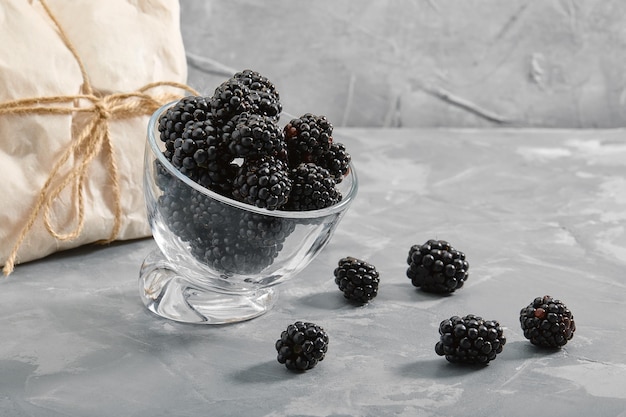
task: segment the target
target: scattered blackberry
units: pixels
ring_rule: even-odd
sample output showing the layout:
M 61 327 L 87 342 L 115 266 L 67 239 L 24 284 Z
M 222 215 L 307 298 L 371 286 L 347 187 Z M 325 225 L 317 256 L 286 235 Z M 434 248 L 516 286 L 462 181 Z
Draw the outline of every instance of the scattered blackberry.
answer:
M 249 104 L 247 98 L 250 93 L 250 89 L 237 79 L 230 78 L 218 86 L 215 90 L 213 95 L 210 100 L 210 107 L 213 115 L 216 121 L 221 124 L 225 124 L 229 120 L 246 111 L 249 110 Z
M 233 189 L 232 194 L 235 199 L 261 208 L 265 208 L 269 210 L 275 210 L 282 207 L 287 201 L 291 188 L 291 183 L 286 166 L 279 159 L 269 157 L 245 161 L 240 168 L 233 182 Z
M 441 240 L 431 240 L 422 245 L 415 245 L 410 248 L 407 260 L 409 267 L 406 274 L 411 279 L 412 283 L 415 287 L 421 287 L 423 291 L 438 293 L 450 293 L 462 287 L 468 276 L 469 263 L 465 260 L 465 254 L 453 248 L 448 242 Z
M 565 345 L 573 336 L 576 329 L 574 318 L 570 310 L 559 300 L 547 295 L 543 297 L 537 297 L 526 307 L 521 310 L 520 315 L 520 323 L 525 336 L 534 345 L 545 347 L 560 347 Z
M 292 182 L 292 189 L 288 200 L 285 209 L 295 211 L 322 209 L 333 205 L 341 201 L 342 197 L 341 193 L 336 189 L 334 180 L 327 170 L 312 163 L 302 163 L 298 167 L 291 170 L 290 175 Z
M 335 282 L 343 293 L 345 298 L 351 300 L 361 303 L 366 303 L 375 297 L 378 293 L 379 279 L 379 274 L 374 266 L 364 261 L 351 257 L 346 257 L 339 260 L 338 267 L 334 270 Z
M 292 168 L 296 167 L 301 163 L 317 162 L 321 158 L 324 153 L 328 152 L 332 139 L 333 126 L 325 116 L 318 116 L 310 113 L 306 113 L 300 117 L 292 120 L 284 127 L 284 134 L 289 157 L 289 163 Z
M 443 356 L 450 362 L 455 363 L 485 364 L 494 359 L 502 350 L 507 340 L 503 335 L 503 329 L 497 321 L 488 321 L 474 315 L 467 315 L 463 317 L 455 316 L 441 322 L 439 328 L 440 339 L 435 346 L 435 351 L 438 355 Z
M 344 145 L 340 143 L 332 142 L 330 146 L 329 150 L 322 155 L 318 160 L 318 164 L 329 171 L 337 184 L 340 183 L 348 172 L 351 158 Z
M 277 358 L 278 362 L 285 365 L 288 369 L 298 371 L 304 371 L 314 368 L 319 362 L 323 360 L 327 351 L 329 340 L 328 334 L 323 328 L 313 323 L 299 321 L 289 325 L 286 330 L 281 333 L 281 337 L 276 341 L 275 346 L 278 353 Z
M 230 121 L 224 126 L 222 138 L 227 148 L 230 155 L 235 158 L 256 158 L 264 156 L 279 156 L 285 148 L 285 143 L 282 130 L 278 127 L 273 119 L 265 116 L 244 112 L 238 117 Z

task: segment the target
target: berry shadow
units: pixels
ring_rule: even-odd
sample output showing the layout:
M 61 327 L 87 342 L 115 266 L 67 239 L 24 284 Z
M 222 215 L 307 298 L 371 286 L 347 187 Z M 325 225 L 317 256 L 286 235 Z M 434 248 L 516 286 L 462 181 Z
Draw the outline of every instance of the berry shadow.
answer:
M 322 310 L 337 310 L 361 306 L 362 304 L 352 302 L 346 299 L 340 291 L 327 291 L 326 292 L 316 293 L 301 297 L 298 301 L 299 304 Z
M 425 378 L 457 378 L 462 376 L 479 372 L 489 367 L 489 364 L 474 364 L 452 363 L 448 362 L 444 357 L 439 358 L 419 360 L 411 363 L 405 364 L 396 370 L 402 377 Z
M 498 359 L 513 360 L 541 358 L 551 355 L 559 354 L 563 352 L 563 348 L 559 348 L 543 347 L 534 345 L 528 341 L 513 341 L 507 343 L 503 348 L 503 352 L 498 355 Z
M 276 360 L 272 360 L 257 364 L 245 369 L 239 370 L 232 375 L 233 379 L 238 383 L 245 384 L 253 384 L 264 383 L 283 382 L 287 379 L 292 378 L 296 378 L 305 372 L 290 371 L 285 366 L 280 364 Z

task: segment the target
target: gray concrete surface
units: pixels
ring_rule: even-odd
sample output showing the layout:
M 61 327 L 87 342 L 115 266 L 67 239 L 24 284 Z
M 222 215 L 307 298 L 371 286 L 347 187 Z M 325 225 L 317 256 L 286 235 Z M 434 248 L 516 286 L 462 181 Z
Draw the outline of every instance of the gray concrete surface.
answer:
M 225 326 L 184 325 L 159 318 L 146 310 L 139 299 L 137 280 L 141 262 L 154 246 L 152 239 L 117 244 L 105 248 L 89 246 L 18 266 L 14 274 L 0 280 L 0 415 L 18 417 L 174 416 L 178 417 L 215 416 L 574 416 L 623 417 L 626 406 L 626 344 L 624 271 L 626 267 L 626 150 L 622 131 L 534 130 L 487 130 L 339 129 L 335 137 L 351 151 L 360 179 L 360 192 L 329 245 L 300 275 L 278 287 L 281 293 L 276 307 L 267 314 L 247 322 Z M 508 341 L 502 353 L 486 367 L 456 367 L 434 353 L 440 320 L 470 313 L 501 321 Z M 437 296 L 414 289 L 405 274 L 408 248 L 431 238 L 445 239 L 467 254 L 470 275 L 465 286 L 450 296 Z M 562 299 L 573 312 L 577 328 L 573 339 L 561 350 L 543 351 L 532 346 L 523 336 L 518 323 L 519 310 L 536 297 L 547 294 Z M 297 320 L 310 320 L 324 327 L 331 337 L 327 357 L 315 368 L 300 375 L 288 371 L 276 361 L 274 342 L 287 325 Z M 339 258 L 350 255 L 365 259 L 377 267 L 381 276 L 380 294 L 368 305 L 359 307 L 346 303 L 333 282 L 332 272 Z

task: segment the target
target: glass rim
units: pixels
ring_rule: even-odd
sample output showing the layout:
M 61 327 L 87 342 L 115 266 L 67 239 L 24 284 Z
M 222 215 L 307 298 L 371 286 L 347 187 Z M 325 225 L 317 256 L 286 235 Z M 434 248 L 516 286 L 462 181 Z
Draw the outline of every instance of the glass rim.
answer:
M 150 116 L 147 127 L 147 134 L 149 146 L 152 153 L 156 158 L 166 169 L 170 174 L 194 189 L 211 198 L 239 209 L 273 217 L 286 218 L 318 218 L 342 212 L 345 208 L 351 204 L 358 191 L 358 179 L 352 162 L 350 162 L 347 177 L 351 178 L 349 187 L 341 201 L 331 206 L 322 209 L 303 211 L 270 210 L 239 201 L 221 194 L 202 186 L 187 176 L 183 174 L 166 158 L 158 144 L 156 132 L 158 131 L 158 121 L 162 113 L 178 101 L 172 101 L 163 105 Z

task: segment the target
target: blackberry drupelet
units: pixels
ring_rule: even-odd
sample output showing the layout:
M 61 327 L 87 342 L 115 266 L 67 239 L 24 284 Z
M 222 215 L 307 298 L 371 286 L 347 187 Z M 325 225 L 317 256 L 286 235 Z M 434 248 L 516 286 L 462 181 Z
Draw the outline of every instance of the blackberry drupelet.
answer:
M 245 161 L 240 168 L 233 182 L 233 187 L 232 196 L 237 200 L 263 208 L 270 210 L 275 210 L 284 206 L 287 201 L 291 188 L 291 180 L 288 173 L 287 168 L 280 160 L 272 157 L 265 157 L 258 159 L 253 159 Z
M 376 297 L 379 285 L 379 274 L 374 266 L 362 260 L 352 257 L 346 257 L 339 260 L 338 267 L 334 270 L 335 282 L 343 293 L 344 297 L 349 300 L 364 304 Z
M 345 146 L 342 143 L 332 142 L 328 151 L 321 155 L 318 161 L 318 165 L 328 170 L 337 184 L 340 183 L 348 172 L 351 160 L 351 156 L 346 150 Z
M 230 155 L 234 158 L 258 158 L 264 156 L 280 156 L 286 148 L 283 133 L 272 118 L 265 116 L 244 112 L 236 118 L 224 125 L 222 138 L 227 148 Z
M 494 359 L 502 350 L 507 340 L 503 335 L 503 329 L 497 321 L 491 320 L 484 320 L 478 316 L 469 314 L 463 317 L 455 316 L 441 322 L 439 326 L 440 339 L 435 346 L 435 352 L 440 356 L 444 356 L 450 363 L 485 364 Z
M 207 120 L 211 114 L 211 110 L 207 101 L 204 97 L 196 96 L 188 96 L 181 99 L 169 108 L 166 111 L 160 118 L 158 122 L 158 129 L 161 141 L 165 143 L 166 149 L 164 153 L 168 160 L 171 160 L 174 149 L 173 145 L 175 140 L 182 137 L 183 132 L 189 123 L 197 122 Z
M 277 358 L 278 362 L 285 365 L 288 369 L 296 371 L 305 371 L 314 368 L 318 363 L 324 359 L 329 343 L 329 337 L 325 330 L 321 327 L 313 323 L 299 321 L 289 325 L 286 330 L 281 333 L 281 337 L 276 341 L 275 346 L 278 353 Z
M 325 116 L 318 116 L 310 113 L 306 113 L 300 117 L 292 120 L 284 127 L 284 133 L 289 159 L 290 167 L 294 168 L 303 163 L 317 163 L 320 158 L 329 150 L 332 139 L 333 126 Z
M 520 323 L 525 336 L 533 344 L 538 346 L 558 348 L 565 345 L 573 336 L 576 329 L 574 318 L 570 310 L 559 300 L 547 295 L 543 297 L 537 297 L 526 307 L 521 310 L 520 315 Z
M 283 207 L 287 210 L 296 211 L 301 211 L 322 209 L 333 205 L 341 201 L 342 197 L 341 193 L 335 188 L 335 182 L 330 174 L 327 170 L 312 163 L 302 163 L 298 167 L 291 170 L 290 175 L 292 182 L 292 189 L 287 204 Z
M 415 287 L 420 287 L 423 291 L 438 293 L 451 293 L 463 286 L 468 277 L 468 272 L 469 264 L 466 260 L 465 254 L 455 249 L 447 241 L 430 239 L 424 245 L 415 245 L 411 247 L 408 255 L 407 262 L 409 266 L 406 273 Z

